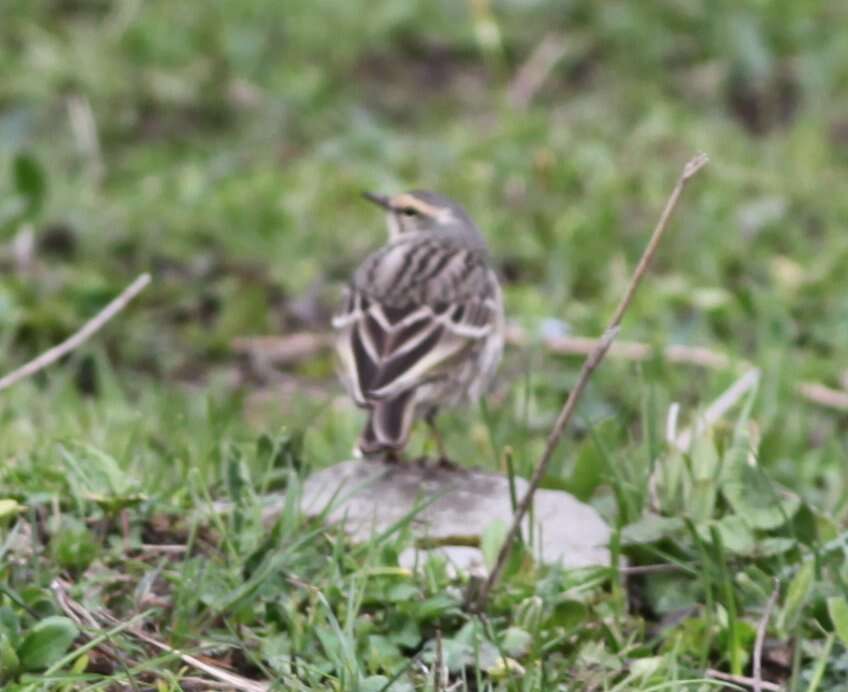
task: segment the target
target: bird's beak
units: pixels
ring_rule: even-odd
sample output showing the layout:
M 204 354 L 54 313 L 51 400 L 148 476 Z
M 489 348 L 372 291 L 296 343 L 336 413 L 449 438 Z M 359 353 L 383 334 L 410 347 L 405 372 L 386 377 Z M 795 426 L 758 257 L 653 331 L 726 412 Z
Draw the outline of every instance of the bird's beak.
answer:
M 367 200 L 387 210 L 392 210 L 387 196 L 380 195 L 366 191 L 361 194 Z

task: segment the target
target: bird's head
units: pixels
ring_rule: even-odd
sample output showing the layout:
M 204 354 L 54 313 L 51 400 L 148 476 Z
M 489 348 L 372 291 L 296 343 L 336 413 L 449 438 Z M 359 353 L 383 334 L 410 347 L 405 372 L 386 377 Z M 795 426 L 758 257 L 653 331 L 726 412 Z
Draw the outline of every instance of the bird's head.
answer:
M 450 231 L 463 232 L 476 232 L 476 228 L 465 210 L 457 203 L 438 193 L 427 191 L 410 191 L 391 196 L 386 196 L 367 192 L 362 194 L 366 199 L 385 209 L 390 238 L 394 240 L 402 234 L 413 232 Z

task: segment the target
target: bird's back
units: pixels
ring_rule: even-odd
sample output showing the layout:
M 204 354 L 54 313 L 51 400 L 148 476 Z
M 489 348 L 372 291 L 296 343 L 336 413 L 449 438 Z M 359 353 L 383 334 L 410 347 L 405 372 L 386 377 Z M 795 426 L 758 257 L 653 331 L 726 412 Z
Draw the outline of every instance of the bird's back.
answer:
M 491 296 L 490 268 L 485 247 L 477 239 L 442 232 L 407 234 L 370 255 L 360 266 L 354 275 L 353 284 L 354 289 L 388 306 L 399 307 L 412 304 L 424 305 L 485 299 Z
M 438 407 L 476 398 L 489 380 L 499 359 L 503 341 L 503 307 L 499 285 L 481 234 L 465 214 L 455 210 L 449 221 L 432 230 L 406 231 L 366 258 L 354 273 L 342 311 L 332 321 L 338 332 L 336 343 L 342 378 L 355 402 L 370 412 L 359 442 L 359 449 L 367 454 L 403 448 L 415 417 L 432 414 Z

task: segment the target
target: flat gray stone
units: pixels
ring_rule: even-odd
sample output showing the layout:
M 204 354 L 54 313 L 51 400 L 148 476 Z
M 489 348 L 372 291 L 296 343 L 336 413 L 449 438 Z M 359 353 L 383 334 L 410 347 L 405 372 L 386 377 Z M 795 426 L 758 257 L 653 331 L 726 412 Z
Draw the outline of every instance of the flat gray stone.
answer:
M 512 517 L 508 478 L 483 471 L 408 463 L 389 463 L 378 461 L 352 460 L 318 471 L 305 480 L 302 495 L 302 511 L 312 517 L 326 512 L 327 522 L 341 523 L 354 540 L 363 541 L 397 523 L 417 507 L 421 508 L 410 524 L 419 544 L 434 545 L 457 569 L 479 574 L 485 573 L 482 552 L 472 544 L 478 541 L 488 526 L 499 520 L 509 527 Z M 538 560 L 548 563 L 559 563 L 572 568 L 610 565 L 609 547 L 610 529 L 595 509 L 565 492 L 545 489 L 536 492 L 532 514 L 532 544 Z M 401 564 L 411 567 L 420 562 L 425 546 L 407 550 L 401 557 Z M 529 484 L 524 479 L 515 478 L 516 496 L 522 498 Z M 523 528 L 528 531 L 529 517 Z

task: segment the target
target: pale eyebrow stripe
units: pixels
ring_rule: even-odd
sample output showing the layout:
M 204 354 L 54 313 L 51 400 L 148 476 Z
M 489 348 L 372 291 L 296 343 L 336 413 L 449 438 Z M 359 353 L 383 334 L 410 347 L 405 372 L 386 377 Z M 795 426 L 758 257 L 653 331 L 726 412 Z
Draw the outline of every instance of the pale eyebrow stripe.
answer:
M 442 209 L 435 207 L 411 195 L 405 193 L 395 197 L 390 200 L 392 207 L 410 207 L 415 209 L 426 216 L 433 217 L 438 217 L 443 211 Z

